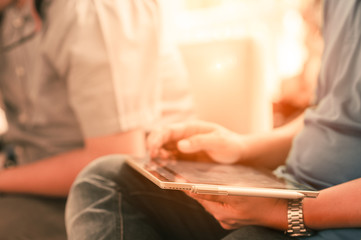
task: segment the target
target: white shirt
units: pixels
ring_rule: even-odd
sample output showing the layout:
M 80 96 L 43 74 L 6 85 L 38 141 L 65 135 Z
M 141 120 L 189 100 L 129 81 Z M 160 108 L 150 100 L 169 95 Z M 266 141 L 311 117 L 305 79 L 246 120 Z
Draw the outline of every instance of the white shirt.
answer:
M 41 32 L 36 32 L 29 5 L 21 9 L 13 7 L 6 10 L 4 15 L 1 32 L 2 45 L 0 77 L 0 85 L 9 127 L 6 137 L 7 142 L 15 144 L 20 163 L 29 162 L 83 146 L 83 138 L 107 135 L 140 127 L 150 127 L 159 117 L 163 108 L 160 102 L 162 94 L 160 71 L 162 58 L 160 54 L 160 15 L 157 2 L 152 0 L 109 1 L 105 0 L 54 0 L 44 2 L 45 15 Z

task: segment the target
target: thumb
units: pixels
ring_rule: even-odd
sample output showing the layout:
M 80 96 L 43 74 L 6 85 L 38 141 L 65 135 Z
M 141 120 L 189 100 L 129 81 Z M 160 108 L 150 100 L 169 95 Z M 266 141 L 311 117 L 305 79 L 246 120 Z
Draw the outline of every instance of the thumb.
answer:
M 206 151 L 212 147 L 214 141 L 214 137 L 211 136 L 211 134 L 201 134 L 186 139 L 180 140 L 177 145 L 177 146 L 179 150 L 180 151 L 184 153 L 193 153 L 201 151 Z

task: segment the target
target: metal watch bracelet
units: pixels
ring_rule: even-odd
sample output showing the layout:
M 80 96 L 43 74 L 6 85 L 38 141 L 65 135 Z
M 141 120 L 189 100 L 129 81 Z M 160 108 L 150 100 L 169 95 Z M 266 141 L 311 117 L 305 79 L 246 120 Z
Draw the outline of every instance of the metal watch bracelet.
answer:
M 313 235 L 313 231 L 306 228 L 304 224 L 302 203 L 303 199 L 292 199 L 288 200 L 288 228 L 285 232 L 286 235 L 293 237 L 302 237 L 309 236 Z

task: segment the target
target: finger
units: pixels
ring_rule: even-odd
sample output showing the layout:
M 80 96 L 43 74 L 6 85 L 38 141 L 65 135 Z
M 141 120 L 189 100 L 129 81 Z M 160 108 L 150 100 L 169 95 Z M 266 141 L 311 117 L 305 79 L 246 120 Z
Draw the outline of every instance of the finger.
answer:
M 202 194 L 198 194 L 187 191 L 186 194 L 192 198 L 198 201 L 199 202 L 205 201 L 212 202 L 224 203 L 226 201 L 226 197 L 228 196 L 220 195 Z
M 202 121 L 189 121 L 189 122 L 170 125 L 168 128 L 168 135 L 163 138 L 164 141 L 178 141 L 182 139 L 186 138 L 199 134 L 207 133 L 212 131 L 216 128 L 215 124 Z
M 163 130 L 161 129 L 156 129 L 149 133 L 149 134 L 146 139 L 146 147 L 151 157 L 156 157 L 159 153 L 159 151 L 162 145 L 162 135 Z
M 220 224 L 224 229 L 234 229 L 239 227 L 239 223 L 236 221 L 231 217 L 227 216 L 228 214 L 227 215 L 228 210 L 225 204 L 218 202 L 211 201 L 200 199 L 196 200 L 203 206 L 205 210 L 211 214 Z
M 169 149 L 172 144 L 171 140 L 172 138 L 172 128 L 168 127 L 164 127 L 166 128 L 161 128 L 153 130 L 148 136 L 146 140 L 146 146 L 152 157 L 156 157 L 153 155 L 158 155 L 160 149 L 163 147 L 168 145 Z M 174 148 L 176 148 L 176 145 L 173 141 L 174 145 Z
M 240 227 L 238 222 L 237 222 L 233 220 L 222 219 L 221 221 L 221 219 L 217 219 L 218 223 L 219 222 L 222 227 L 223 228 L 227 230 L 235 229 Z
M 210 213 L 213 217 L 219 221 L 220 221 L 226 218 L 226 216 L 224 215 L 227 210 L 226 207 L 223 202 L 210 201 L 202 199 L 196 199 L 203 207 L 206 211 Z
M 211 133 L 203 134 L 199 134 L 179 141 L 177 145 L 179 150 L 182 152 L 187 153 L 192 153 L 202 151 L 208 152 L 220 146 L 219 138 L 214 135 L 212 131 Z
M 209 132 L 215 129 L 216 125 L 215 124 L 199 121 L 193 121 L 191 122 L 174 124 L 167 127 L 154 130 L 148 135 L 146 143 L 148 150 L 153 157 L 157 154 L 159 149 L 164 145 L 170 142 L 175 142 L 182 139 L 201 133 Z

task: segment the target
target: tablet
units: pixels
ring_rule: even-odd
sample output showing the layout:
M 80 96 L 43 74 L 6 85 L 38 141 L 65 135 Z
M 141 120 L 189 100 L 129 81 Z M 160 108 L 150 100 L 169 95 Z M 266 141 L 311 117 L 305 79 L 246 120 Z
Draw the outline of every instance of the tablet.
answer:
M 184 190 L 199 194 L 229 195 L 259 197 L 268 197 L 292 199 L 297 199 L 307 197 L 315 198 L 320 192 L 304 185 L 281 178 L 277 177 L 271 170 L 256 168 L 239 164 L 229 165 L 212 162 L 200 162 L 180 160 L 157 159 L 141 158 L 126 155 L 126 161 L 129 165 L 158 186 L 163 189 L 180 190 Z

